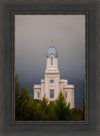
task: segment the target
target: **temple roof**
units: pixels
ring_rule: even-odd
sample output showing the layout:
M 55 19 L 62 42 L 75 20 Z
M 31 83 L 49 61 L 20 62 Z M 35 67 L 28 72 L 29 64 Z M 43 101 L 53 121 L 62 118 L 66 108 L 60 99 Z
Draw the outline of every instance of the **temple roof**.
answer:
M 52 45 L 51 45 L 48 50 L 47 55 L 48 56 L 52 54 L 52 55 L 57 56 L 58 56 L 57 52 L 54 46 Z

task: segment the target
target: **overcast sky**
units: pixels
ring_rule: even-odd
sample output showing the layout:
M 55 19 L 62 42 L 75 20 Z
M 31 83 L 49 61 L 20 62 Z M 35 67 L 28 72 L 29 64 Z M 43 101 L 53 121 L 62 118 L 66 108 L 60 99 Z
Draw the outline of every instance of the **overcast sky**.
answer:
M 36 84 L 40 84 L 40 79 L 44 78 L 44 74 L 46 66 L 46 57 L 47 51 L 51 43 L 50 38 L 53 37 L 54 41 L 54 45 L 58 53 L 58 64 L 60 72 L 60 75 L 62 79 L 67 79 L 70 84 L 74 84 L 75 86 L 75 103 L 76 107 L 82 107 L 82 100 L 85 93 L 85 15 L 15 15 L 15 74 L 19 74 L 19 82 L 20 80 L 22 86 L 27 86 L 30 90 L 30 95 L 33 95 L 32 91 L 33 93 L 32 87 Z

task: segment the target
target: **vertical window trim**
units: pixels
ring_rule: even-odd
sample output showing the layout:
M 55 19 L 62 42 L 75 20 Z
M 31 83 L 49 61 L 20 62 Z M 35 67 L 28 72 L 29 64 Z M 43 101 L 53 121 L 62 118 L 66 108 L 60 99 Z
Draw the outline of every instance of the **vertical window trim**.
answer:
M 53 65 L 53 57 L 51 55 L 51 65 Z

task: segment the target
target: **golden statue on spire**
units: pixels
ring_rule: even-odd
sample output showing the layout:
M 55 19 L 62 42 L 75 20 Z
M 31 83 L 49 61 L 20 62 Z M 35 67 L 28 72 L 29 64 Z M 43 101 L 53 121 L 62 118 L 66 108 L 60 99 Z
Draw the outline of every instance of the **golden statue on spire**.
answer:
M 53 38 L 51 38 L 51 44 L 53 44 Z

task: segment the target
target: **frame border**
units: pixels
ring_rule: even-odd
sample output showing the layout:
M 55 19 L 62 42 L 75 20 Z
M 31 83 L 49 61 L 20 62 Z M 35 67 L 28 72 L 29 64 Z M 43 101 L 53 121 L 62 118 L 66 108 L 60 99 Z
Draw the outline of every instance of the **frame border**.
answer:
M 88 36 L 87 38 L 88 34 L 88 12 L 66 12 L 68 11 L 62 12 L 48 12 L 44 11 L 46 12 L 12 12 L 12 80 L 13 78 L 12 85 L 12 124 L 45 124 L 43 123 L 48 124 L 48 123 L 50 124 L 54 123 L 54 124 L 58 123 L 56 124 L 63 124 L 61 123 L 66 124 L 88 124 L 88 105 L 87 107 L 88 103 L 88 71 L 87 73 L 88 66 L 88 62 L 87 64 L 88 60 L 87 58 L 88 46 Z M 85 15 L 85 120 L 83 121 L 16 121 L 15 118 L 15 93 L 14 89 L 15 91 L 14 82 L 14 72 L 15 66 L 14 68 L 15 64 L 15 15 Z
M 100 73 L 99 68 L 100 70 L 100 45 L 100 38 L 99 40 L 100 34 L 100 29 L 99 25 L 100 17 L 100 3 L 98 0 L 89 2 L 91 1 L 85 0 L 86 1 L 80 0 L 82 1 L 75 0 L 77 1 L 71 0 L 73 1 L 43 1 L 45 2 L 37 1 L 19 1 L 21 2 L 15 1 L 14 2 L 8 1 L 2 1 L 0 2 L 1 14 L 1 24 L 2 28 L 1 35 L 1 48 L 2 52 L 1 56 L 2 60 L 1 71 L 2 72 L 1 76 L 2 80 L 1 95 L 1 127 L 1 131 L 0 133 L 3 135 L 16 135 L 14 136 L 21 135 L 26 135 L 24 134 L 31 135 L 76 135 L 80 136 L 85 135 L 92 135 L 90 136 L 99 135 L 100 133 L 100 104 L 99 106 L 100 100 L 100 91 L 99 93 L 100 85 L 100 77 L 98 76 Z M 16 12 L 20 11 L 21 12 L 25 11 L 27 12 L 29 10 L 33 12 L 43 12 L 50 11 L 55 12 L 63 11 L 63 12 L 67 11 L 72 12 L 72 10 L 75 12 L 79 11 L 84 12 L 88 12 L 88 35 L 87 33 L 88 41 L 88 47 L 87 56 L 88 62 L 87 60 L 88 66 L 87 70 L 88 74 L 88 106 L 88 124 L 63 124 L 65 123 L 59 124 L 56 123 L 52 124 L 21 124 L 22 125 L 16 124 L 12 124 L 12 107 L 11 109 L 12 98 L 11 93 L 13 77 L 12 76 L 12 58 L 11 51 L 13 50 L 11 44 L 12 46 L 11 38 L 12 34 L 11 29 L 12 31 L 12 21 L 11 23 L 12 16 L 11 12 Z

